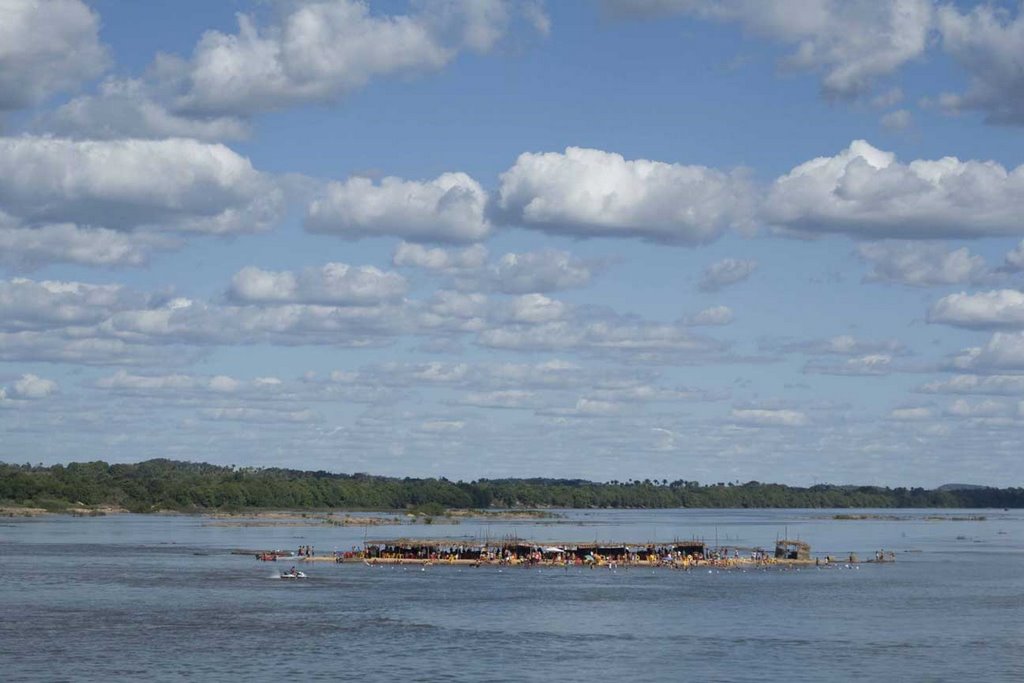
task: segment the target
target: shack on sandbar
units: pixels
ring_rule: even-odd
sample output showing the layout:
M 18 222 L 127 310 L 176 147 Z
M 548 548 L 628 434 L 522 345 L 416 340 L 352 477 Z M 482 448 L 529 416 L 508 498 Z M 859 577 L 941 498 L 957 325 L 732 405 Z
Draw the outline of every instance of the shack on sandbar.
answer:
M 774 556 L 777 559 L 807 561 L 811 561 L 810 544 L 797 540 L 783 539 L 777 541 Z
M 365 542 L 362 559 L 370 561 L 397 562 L 407 561 L 414 562 L 442 561 L 449 562 L 464 562 L 471 563 L 491 560 L 490 549 L 487 543 L 465 538 L 459 539 L 424 539 L 402 538 L 403 539 L 371 540 Z

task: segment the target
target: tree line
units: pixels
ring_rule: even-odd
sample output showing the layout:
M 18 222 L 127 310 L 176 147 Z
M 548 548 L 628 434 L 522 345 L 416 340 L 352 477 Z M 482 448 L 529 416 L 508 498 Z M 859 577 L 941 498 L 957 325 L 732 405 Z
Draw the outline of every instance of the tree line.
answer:
M 273 468 L 236 467 L 157 459 L 133 464 L 110 464 L 100 461 L 48 466 L 0 463 L 0 504 L 39 507 L 54 511 L 76 506 L 118 506 L 134 512 L 228 510 L 269 508 L 395 510 L 427 506 L 460 509 L 497 507 L 506 508 L 905 508 L 1024 508 L 1024 488 L 944 487 L 936 489 L 819 484 L 808 488 L 758 482 L 701 484 L 695 481 L 639 480 L 596 482 L 579 479 L 483 479 L 467 482 L 436 478 L 401 478 Z

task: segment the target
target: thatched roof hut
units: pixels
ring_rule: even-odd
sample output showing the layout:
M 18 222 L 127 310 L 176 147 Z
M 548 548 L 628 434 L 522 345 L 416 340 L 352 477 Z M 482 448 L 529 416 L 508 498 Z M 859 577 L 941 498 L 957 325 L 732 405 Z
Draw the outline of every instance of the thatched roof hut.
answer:
M 775 555 L 775 559 L 800 560 L 810 560 L 810 544 L 797 540 L 783 539 L 776 542 Z

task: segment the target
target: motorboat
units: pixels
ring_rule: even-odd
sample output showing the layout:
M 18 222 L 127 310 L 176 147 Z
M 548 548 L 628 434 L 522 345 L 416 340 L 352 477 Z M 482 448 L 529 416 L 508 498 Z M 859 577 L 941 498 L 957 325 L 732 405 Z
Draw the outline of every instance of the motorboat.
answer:
M 280 579 L 304 579 L 308 577 L 304 572 L 296 570 L 294 568 L 287 571 L 280 572 Z

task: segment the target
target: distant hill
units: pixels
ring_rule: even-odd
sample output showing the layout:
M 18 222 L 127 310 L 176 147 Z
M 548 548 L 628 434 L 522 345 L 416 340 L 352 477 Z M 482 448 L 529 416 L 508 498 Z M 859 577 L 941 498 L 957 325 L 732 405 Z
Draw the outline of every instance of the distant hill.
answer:
M 938 487 L 936 490 L 941 491 L 962 491 L 983 490 L 990 487 L 981 485 L 958 483 L 949 483 Z

